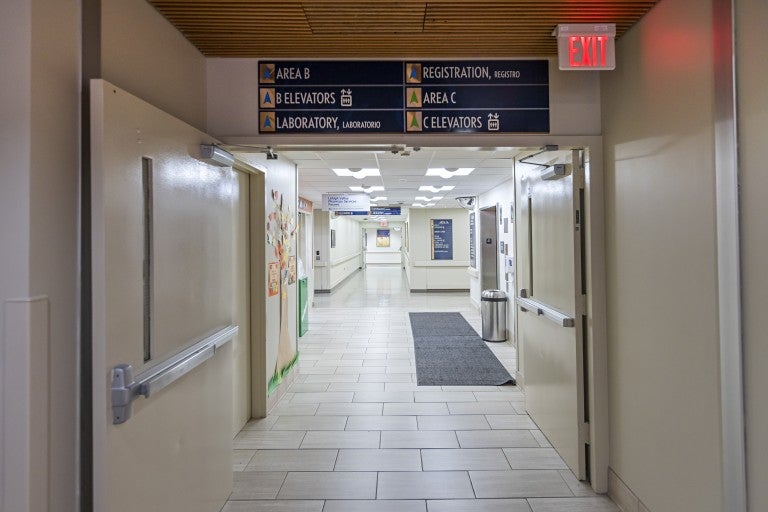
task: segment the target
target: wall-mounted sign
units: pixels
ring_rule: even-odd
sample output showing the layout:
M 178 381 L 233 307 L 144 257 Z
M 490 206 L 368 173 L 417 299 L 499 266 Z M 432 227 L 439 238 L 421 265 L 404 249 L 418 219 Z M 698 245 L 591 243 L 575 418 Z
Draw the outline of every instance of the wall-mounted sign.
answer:
M 470 259 L 470 267 L 477 269 L 476 250 L 476 233 L 475 235 L 476 225 L 475 212 L 471 212 L 469 215 L 469 237 Z
M 392 207 L 374 206 L 370 206 L 370 214 L 373 216 L 379 215 L 392 216 L 397 215 L 401 215 L 401 207 Z
M 616 33 L 615 24 L 559 24 L 552 34 L 558 38 L 558 58 L 560 70 L 615 70 L 615 37 Z
M 431 260 L 453 260 L 452 219 L 430 219 L 431 233 Z
M 361 214 L 368 214 L 370 206 L 370 196 L 363 193 L 331 193 L 322 195 L 322 208 L 324 211 L 345 212 L 364 212 Z
M 545 133 L 549 131 L 548 61 L 544 60 L 409 61 L 272 61 L 259 63 L 259 133 L 428 133 L 451 132 Z

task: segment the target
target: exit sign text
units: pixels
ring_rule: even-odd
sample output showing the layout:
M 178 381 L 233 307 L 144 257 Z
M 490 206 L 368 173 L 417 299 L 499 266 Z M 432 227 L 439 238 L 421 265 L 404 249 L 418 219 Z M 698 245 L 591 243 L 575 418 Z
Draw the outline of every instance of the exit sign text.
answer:
M 558 39 L 559 69 L 564 70 L 611 70 L 615 68 L 615 47 L 614 43 L 615 25 L 580 25 L 559 25 L 554 34 Z

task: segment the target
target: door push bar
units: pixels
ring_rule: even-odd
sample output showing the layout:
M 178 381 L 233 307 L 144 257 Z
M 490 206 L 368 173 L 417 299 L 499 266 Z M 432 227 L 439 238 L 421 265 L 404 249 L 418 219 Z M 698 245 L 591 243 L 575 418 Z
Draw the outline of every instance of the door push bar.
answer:
M 114 367 L 111 372 L 111 399 L 113 415 L 113 424 L 121 424 L 130 419 L 132 410 L 132 402 L 140 396 L 147 398 L 169 385 L 215 355 L 217 349 L 229 342 L 238 333 L 238 326 L 230 326 L 217 331 L 178 354 L 134 377 L 132 365 L 126 364 L 120 364 Z
M 550 307 L 533 299 L 522 296 L 524 297 L 517 297 L 516 300 L 517 305 L 524 311 L 529 311 L 537 313 L 537 315 L 542 316 L 563 327 L 575 327 L 575 318 L 569 317 Z

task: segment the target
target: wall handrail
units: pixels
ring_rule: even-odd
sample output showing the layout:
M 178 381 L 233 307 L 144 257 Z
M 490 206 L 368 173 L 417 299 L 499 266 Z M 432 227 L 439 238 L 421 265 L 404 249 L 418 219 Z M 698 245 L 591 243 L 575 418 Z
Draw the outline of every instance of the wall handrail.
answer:
M 519 307 L 524 310 L 534 312 L 538 315 L 546 318 L 562 327 L 575 327 L 575 319 L 566 315 L 547 305 L 531 298 L 521 297 L 516 297 L 516 302 Z
M 113 367 L 111 374 L 111 384 L 110 388 L 113 416 L 113 424 L 120 424 L 126 422 L 131 416 L 133 401 L 142 396 L 149 398 L 154 394 L 166 387 L 214 356 L 217 350 L 230 341 L 238 332 L 238 326 L 230 325 L 215 332 L 192 345 L 183 351 L 163 361 L 140 373 L 134 377 L 133 368 L 130 364 L 120 364 Z

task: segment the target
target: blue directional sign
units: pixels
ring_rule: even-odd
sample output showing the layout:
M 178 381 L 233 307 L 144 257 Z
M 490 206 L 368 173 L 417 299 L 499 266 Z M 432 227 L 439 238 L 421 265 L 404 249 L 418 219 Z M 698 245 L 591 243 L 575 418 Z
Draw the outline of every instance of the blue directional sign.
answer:
M 479 133 L 547 133 L 549 129 L 549 98 L 548 75 L 549 64 L 547 60 L 466 60 L 462 61 L 272 61 L 259 63 L 259 133 Z
M 432 230 L 431 245 L 431 260 L 453 260 L 452 219 L 431 219 L 430 222 Z

